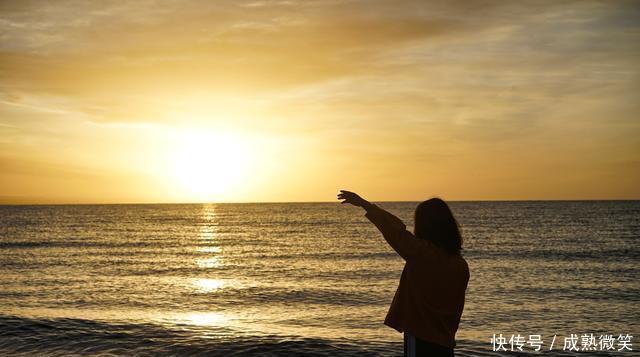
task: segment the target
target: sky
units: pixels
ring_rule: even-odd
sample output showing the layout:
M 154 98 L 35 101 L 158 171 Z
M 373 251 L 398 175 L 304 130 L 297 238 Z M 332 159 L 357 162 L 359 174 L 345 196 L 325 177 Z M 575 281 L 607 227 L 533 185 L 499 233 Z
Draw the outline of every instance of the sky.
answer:
M 353 190 L 372 200 L 421 200 L 436 196 L 451 200 L 640 199 L 640 2 L 636 1 L 158 1 L 1 1 L 0 6 L 0 203 L 257 202 L 333 200 L 339 188 Z

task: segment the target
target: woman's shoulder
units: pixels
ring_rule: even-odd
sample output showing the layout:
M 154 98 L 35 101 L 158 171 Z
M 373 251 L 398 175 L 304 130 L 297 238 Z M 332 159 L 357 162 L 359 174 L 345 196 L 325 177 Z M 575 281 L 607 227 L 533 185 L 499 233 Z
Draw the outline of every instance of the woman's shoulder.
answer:
M 460 252 L 454 254 L 443 252 L 443 255 L 447 257 L 448 260 L 455 269 L 459 271 L 468 279 L 470 274 L 469 266 L 466 260 Z
M 455 267 L 462 267 L 468 271 L 468 265 L 462 256 L 458 253 L 453 254 L 447 251 L 443 248 L 429 240 L 417 238 L 411 232 L 405 232 L 405 237 L 415 240 L 415 248 L 420 258 L 415 261 L 416 263 L 430 265 L 436 265 L 440 267 L 446 266 Z

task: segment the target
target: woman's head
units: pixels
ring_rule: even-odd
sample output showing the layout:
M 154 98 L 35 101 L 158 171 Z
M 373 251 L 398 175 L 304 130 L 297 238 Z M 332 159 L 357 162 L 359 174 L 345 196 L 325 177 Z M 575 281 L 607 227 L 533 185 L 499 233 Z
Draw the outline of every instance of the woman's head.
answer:
M 459 253 L 462 248 L 462 239 L 457 222 L 448 206 L 442 199 L 437 198 L 433 198 L 419 204 L 415 211 L 415 217 L 414 232 L 416 237 L 428 240 L 439 246 L 451 254 Z

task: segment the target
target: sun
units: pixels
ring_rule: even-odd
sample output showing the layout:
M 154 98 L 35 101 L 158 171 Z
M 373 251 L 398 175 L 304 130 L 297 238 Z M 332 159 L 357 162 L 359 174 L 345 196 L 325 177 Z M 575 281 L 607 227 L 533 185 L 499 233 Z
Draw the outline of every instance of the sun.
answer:
M 173 179 L 181 191 L 188 199 L 201 202 L 223 200 L 232 194 L 233 190 L 238 187 L 246 177 L 250 157 L 248 147 L 239 135 L 227 133 L 195 132 L 184 132 L 176 135 L 174 142 L 171 164 L 173 172 Z

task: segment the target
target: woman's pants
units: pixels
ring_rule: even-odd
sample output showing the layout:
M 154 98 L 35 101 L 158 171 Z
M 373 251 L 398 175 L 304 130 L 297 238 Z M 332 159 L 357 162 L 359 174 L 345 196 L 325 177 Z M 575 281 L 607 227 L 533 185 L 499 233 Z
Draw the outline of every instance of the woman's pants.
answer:
M 409 333 L 405 332 L 404 335 L 404 357 L 415 357 L 432 356 L 441 357 L 439 356 L 448 357 L 454 357 L 453 349 L 443 346 L 425 341 L 418 338 L 414 336 Z

